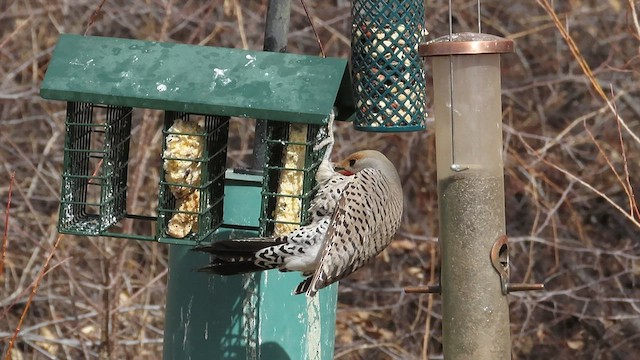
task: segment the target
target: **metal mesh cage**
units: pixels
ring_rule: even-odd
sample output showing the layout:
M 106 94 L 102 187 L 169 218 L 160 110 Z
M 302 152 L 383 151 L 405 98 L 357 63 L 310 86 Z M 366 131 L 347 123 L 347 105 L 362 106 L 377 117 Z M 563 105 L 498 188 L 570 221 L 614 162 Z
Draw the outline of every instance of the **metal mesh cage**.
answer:
M 352 5 L 353 26 L 352 33 L 352 74 L 354 81 L 354 95 L 356 103 L 356 113 L 355 128 L 359 130 L 384 132 L 389 131 L 411 131 L 425 129 L 425 85 L 423 64 L 418 52 L 418 45 L 423 42 L 426 31 L 424 27 L 424 6 L 422 0 L 353 0 Z
M 61 202 L 58 226 L 60 232 L 81 235 L 99 235 L 126 216 L 127 169 L 130 138 L 132 108 L 126 107 L 106 106 L 77 102 L 67 102 L 66 131 L 64 150 L 64 168 L 62 176 Z
M 196 244 L 207 238 L 218 228 L 222 221 L 225 172 L 229 124 L 229 118 L 209 115 L 199 115 L 180 112 L 167 111 L 165 115 L 163 137 L 163 169 L 160 180 L 157 235 L 159 242 L 183 244 Z
M 315 125 L 278 123 L 270 122 L 265 141 L 267 146 L 265 154 L 266 159 L 264 169 L 261 216 L 260 220 L 261 236 L 269 236 L 275 232 L 279 234 L 291 231 L 303 224 L 307 224 L 309 216 L 307 212 L 311 200 L 315 192 L 315 174 L 322 160 L 324 149 L 316 151 L 314 147 L 326 136 L 326 127 Z

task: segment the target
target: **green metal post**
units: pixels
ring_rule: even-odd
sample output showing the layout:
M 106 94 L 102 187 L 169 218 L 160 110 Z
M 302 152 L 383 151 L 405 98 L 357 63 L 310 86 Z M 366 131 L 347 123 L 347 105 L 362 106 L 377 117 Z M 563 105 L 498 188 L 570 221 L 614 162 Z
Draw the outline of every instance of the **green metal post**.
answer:
M 170 245 L 169 261 L 170 260 L 164 342 L 164 359 L 203 359 L 326 360 L 333 359 L 335 329 L 336 285 L 322 291 L 313 299 L 303 295 L 293 296 L 291 292 L 302 278 L 296 273 L 281 273 L 274 270 L 256 274 L 224 277 L 194 272 L 197 268 L 208 264 L 208 255 L 189 251 L 190 247 L 175 245 Z M 219 229 L 214 238 L 219 239 L 256 235 L 260 208 L 262 176 L 244 175 L 228 172 L 225 194 L 224 223 L 231 227 Z
M 507 294 L 503 289 L 500 276 L 491 259 L 492 249 L 497 241 L 505 238 L 505 210 L 502 151 L 502 129 L 500 75 L 500 53 L 511 51 L 513 45 L 511 41 L 483 34 L 469 33 L 443 37 L 421 48 L 425 56 L 433 56 L 434 96 L 436 127 L 436 144 L 440 226 L 440 241 L 442 261 L 441 290 L 443 301 L 443 353 L 447 360 L 475 359 L 480 360 L 511 359 L 511 344 L 509 328 L 509 312 Z

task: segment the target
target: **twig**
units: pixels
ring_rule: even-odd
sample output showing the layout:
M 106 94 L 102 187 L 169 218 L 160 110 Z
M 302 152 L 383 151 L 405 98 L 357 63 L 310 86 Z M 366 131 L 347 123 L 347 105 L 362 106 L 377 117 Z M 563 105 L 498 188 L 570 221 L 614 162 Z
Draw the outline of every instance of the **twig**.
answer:
M 638 39 L 640 39 L 640 24 L 639 22 L 634 0 L 628 0 L 629 6 L 631 10 L 632 20 L 635 28 L 636 34 L 633 35 Z
M 23 27 L 28 24 L 32 21 L 33 15 L 30 15 L 29 17 L 17 25 L 13 32 L 5 37 L 1 42 L 0 40 L 0 49 L 4 48 L 9 41 L 17 34 L 19 34 Z
M 570 125 L 566 127 L 555 137 L 549 141 L 540 149 L 536 150 L 536 154 L 540 155 L 546 153 L 548 149 L 549 149 L 559 143 L 561 139 L 565 136 L 576 126 L 580 123 L 592 118 L 596 116 L 602 115 L 609 108 L 606 105 L 602 107 L 587 114 L 585 114 L 575 119 Z
M 636 219 L 633 215 L 628 213 L 621 207 L 610 198 L 606 195 L 588 183 L 577 176 L 553 163 L 545 159 L 541 156 L 537 154 L 529 144 L 522 138 L 520 138 L 521 141 L 525 146 L 530 153 L 536 155 L 538 159 L 548 165 L 584 186 L 606 201 L 633 223 L 640 230 L 640 221 Z
M 428 360 L 428 351 L 430 335 L 431 321 L 431 316 L 433 305 L 433 295 L 431 292 L 428 296 L 427 309 L 427 318 L 425 321 L 425 333 L 423 339 L 422 360 Z M 430 277 L 429 284 L 433 284 L 435 280 L 435 266 L 438 259 L 436 255 L 436 248 L 435 244 L 430 244 Z
M 83 34 L 85 36 L 86 36 L 89 30 L 98 18 L 99 16 L 102 12 L 102 8 L 106 0 L 102 0 L 101 2 L 96 9 L 92 14 L 89 19 L 87 26 Z
M 11 354 L 13 346 L 16 340 L 26 316 L 34 297 L 37 292 L 41 282 L 44 276 L 47 272 L 48 266 L 56 251 L 61 240 L 64 236 L 63 234 L 59 234 L 55 241 L 52 249 L 39 273 L 39 274 L 35 281 L 30 295 L 25 305 L 25 307 L 20 317 L 17 325 L 7 347 L 7 352 L 6 352 L 4 360 L 11 360 L 12 358 Z
M 160 34 L 159 37 L 159 41 L 166 41 L 167 31 L 170 23 L 172 12 L 174 0 L 169 0 L 171 1 L 168 1 L 165 7 L 165 13 L 161 28 Z
M 110 256 L 107 256 L 102 264 L 103 275 L 102 298 L 104 314 L 103 323 L 103 327 L 101 333 L 101 338 L 99 348 L 100 356 L 106 359 L 111 359 L 111 347 L 110 332 L 111 328 L 110 293 L 111 278 L 109 269 L 110 267 Z
M 243 49 L 249 49 L 249 47 L 244 27 L 244 18 L 242 12 L 242 8 L 238 2 L 237 0 L 234 0 L 234 4 L 236 16 L 238 24 L 238 29 L 239 33 L 242 43 Z
M 30 159 L 28 155 L 20 147 L 8 134 L 2 133 L 0 135 L 2 138 L 2 142 L 10 145 L 13 151 L 13 156 L 22 158 L 27 166 L 29 166 L 35 175 L 39 178 L 42 183 L 49 191 L 53 196 L 58 197 L 58 191 L 51 185 L 49 180 L 45 178 L 43 173 L 40 171 L 38 169 Z M 0 155 L 0 159 L 6 162 L 6 159 Z M 18 186 L 18 190 L 21 188 Z M 25 197 L 27 196 L 25 193 Z
M 578 63 L 594 89 L 599 96 L 606 102 L 609 108 L 626 131 L 633 137 L 636 142 L 640 143 L 640 137 L 631 131 L 624 120 L 619 115 L 615 110 L 615 108 L 612 102 L 607 96 L 602 87 L 595 77 L 590 67 L 581 53 L 578 47 L 566 28 L 559 19 L 557 14 L 548 0 L 537 0 L 538 4 L 540 4 L 552 19 L 562 37 L 563 37 L 575 59 Z
M 131 303 L 134 299 L 148 291 L 151 285 L 164 278 L 168 273 L 168 269 L 164 269 L 162 272 L 153 278 L 124 301 L 120 304 L 114 309 L 111 311 L 119 311 L 127 305 Z
M 621 150 L 625 172 L 625 180 L 623 180 L 616 170 L 613 164 L 600 145 L 593 134 L 587 126 L 585 121 L 584 126 L 587 133 L 598 150 L 605 160 L 605 161 L 614 174 L 616 178 L 624 190 L 629 200 L 629 215 L 634 216 L 634 212 L 636 217 L 640 218 L 637 214 L 638 210 L 636 204 L 632 184 L 631 186 L 625 147 L 623 143 L 622 134 L 619 121 L 617 122 L 620 141 L 621 146 Z
M 608 97 L 595 77 L 590 67 L 581 53 L 578 47 L 566 28 L 561 22 L 557 14 L 548 0 L 537 0 L 538 4 L 541 5 L 551 18 L 556 26 L 557 29 L 567 44 L 576 61 L 580 66 L 596 92 L 605 102 L 615 117 L 619 130 L 621 125 L 632 137 L 636 142 L 640 143 L 640 138 L 634 133 L 629 128 L 626 123 L 620 116 L 615 105 Z M 633 197 L 633 191 L 623 183 L 623 186 L 630 200 L 631 206 L 630 213 L 628 213 L 604 194 L 566 170 L 562 169 L 558 166 L 543 159 L 541 160 L 567 175 L 573 178 L 599 195 L 621 212 L 637 226 L 640 227 L 640 223 L 636 220 L 635 216 L 638 212 Z M 626 176 L 628 172 L 626 157 L 623 146 L 622 150 L 624 158 Z M 616 172 L 616 176 L 621 181 L 619 176 Z M 626 182 L 630 185 L 628 178 Z M 636 8 L 632 6 L 632 11 Z M 619 137 L 622 138 L 621 132 Z
M 633 215 L 634 211 L 636 217 L 640 220 L 640 213 L 636 203 L 634 191 L 630 181 L 630 175 L 628 165 L 627 155 L 621 128 L 621 121 L 616 121 L 617 128 L 623 161 L 625 175 L 625 179 L 626 183 L 625 190 L 628 196 L 630 209 L 630 213 Z M 617 119 L 620 117 L 615 117 Z
M 340 31 L 331 25 L 337 22 L 341 21 L 348 20 L 351 14 L 347 14 L 325 21 L 321 19 L 316 16 L 315 21 L 320 27 L 328 31 L 336 39 L 346 46 L 350 46 L 351 40 Z M 290 36 L 296 36 L 300 34 L 304 33 L 308 30 L 306 26 L 305 28 L 290 32 Z M 291 8 L 297 13 L 302 14 L 306 14 L 302 8 L 295 6 Z
M 321 55 L 323 58 L 326 57 L 324 49 L 321 41 L 314 25 L 313 19 L 312 18 L 309 13 L 305 3 L 304 0 L 300 0 L 303 8 L 311 26 L 313 32 L 318 43 L 320 50 Z
M 4 307 L 4 311 L 0 314 L 0 318 L 6 317 L 9 312 L 11 312 L 14 307 L 18 302 L 18 301 L 24 294 L 28 292 L 29 288 L 25 288 L 20 290 L 20 291 L 13 294 L 9 298 L 4 299 L 3 303 Z M 46 275 L 58 267 L 66 263 L 70 259 L 68 258 L 60 261 L 46 271 L 43 275 Z M 4 337 L 0 335 L 0 338 Z
M 3 276 L 4 274 L 4 265 L 6 257 L 6 253 L 8 244 L 8 234 L 10 214 L 10 209 L 12 193 L 12 189 L 15 177 L 15 171 L 11 173 L 8 191 L 8 196 L 6 209 L 5 214 L 5 224 L 2 243 L 2 249 L 0 259 L 0 280 L 5 278 Z

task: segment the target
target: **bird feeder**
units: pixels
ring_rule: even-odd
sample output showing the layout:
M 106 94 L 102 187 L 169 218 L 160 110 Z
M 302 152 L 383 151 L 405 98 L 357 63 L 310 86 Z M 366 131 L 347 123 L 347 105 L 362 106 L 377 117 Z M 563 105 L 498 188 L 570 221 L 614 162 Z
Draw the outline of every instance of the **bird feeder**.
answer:
M 300 280 L 299 275 L 270 271 L 259 274 L 224 278 L 194 273 L 195 268 L 209 264 L 206 254 L 190 252 L 191 245 L 224 239 L 264 235 L 298 226 L 306 221 L 306 209 L 314 193 L 315 172 L 325 151 L 314 147 L 327 136 L 327 120 L 333 111 L 337 120 L 347 120 L 354 111 L 347 60 L 341 59 L 101 37 L 61 35 L 41 87 L 42 98 L 67 102 L 61 200 L 58 228 L 61 233 L 155 241 L 171 244 L 165 332 L 165 358 L 209 358 L 213 350 L 223 358 L 259 353 L 266 359 L 282 350 L 292 358 L 332 359 L 337 287 L 329 287 L 312 300 L 288 295 Z M 162 152 L 156 155 L 161 163 L 157 206 L 151 214 L 130 213 L 127 208 L 129 156 L 135 137 L 131 132 L 132 124 L 143 109 L 163 110 Z M 266 119 L 269 123 L 263 168 L 254 174 L 226 168 L 229 119 L 233 117 Z M 294 321 L 268 315 L 281 311 L 283 306 L 296 317 Z M 136 222 L 139 226 L 124 227 L 125 220 Z M 136 233 L 127 229 L 150 229 L 145 233 Z
M 439 201 L 441 257 L 442 261 L 441 288 L 443 299 L 443 341 L 445 357 L 453 359 L 511 359 L 508 300 L 501 288 L 501 280 L 491 259 L 492 249 L 497 241 L 505 237 L 505 210 L 502 151 L 502 116 L 500 78 L 500 54 L 512 51 L 514 42 L 491 35 L 476 33 L 464 33 L 441 37 L 421 47 L 421 55 L 432 57 L 433 65 L 437 170 Z
M 312 194 L 313 176 L 322 154 L 312 149 L 332 107 L 336 105 L 339 119 L 348 117 L 349 94 L 346 61 L 288 54 L 277 54 L 110 38 L 61 35 L 41 89 L 43 98 L 67 101 L 66 131 L 59 225 L 59 232 L 79 235 L 120 237 L 183 244 L 195 244 L 208 239 L 223 222 L 223 203 L 229 116 L 256 117 L 311 126 L 293 140 L 289 139 L 288 128 L 270 132 L 266 141 L 269 147 L 264 186 L 262 223 L 266 230 L 277 221 L 270 218 L 279 195 L 276 185 L 281 173 L 288 170 L 303 180 L 303 193 L 288 196 L 301 203 L 298 211 L 301 215 Z M 132 114 L 140 109 L 164 109 L 163 146 L 157 217 L 128 213 L 126 207 L 128 163 L 131 138 Z M 148 235 L 123 233 L 121 223 L 125 219 L 154 222 L 157 226 L 157 233 Z M 297 146 L 303 155 L 296 163 L 282 164 L 283 154 Z M 192 226 L 173 229 L 184 223 Z M 294 226 L 306 220 L 303 216 Z
M 393 132 L 421 130 L 425 128 L 425 83 L 423 65 L 418 50 L 419 44 L 423 42 L 426 31 L 424 27 L 424 2 L 416 0 L 354 0 L 352 4 L 353 23 L 351 45 L 352 76 L 354 80 L 354 90 L 356 106 L 355 128 L 362 131 Z

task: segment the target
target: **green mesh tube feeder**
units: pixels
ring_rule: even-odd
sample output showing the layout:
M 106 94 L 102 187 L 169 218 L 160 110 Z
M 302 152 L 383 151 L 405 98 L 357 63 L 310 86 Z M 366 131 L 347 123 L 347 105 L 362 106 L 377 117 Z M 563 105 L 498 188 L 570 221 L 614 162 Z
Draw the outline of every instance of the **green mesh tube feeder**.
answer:
M 395 132 L 421 130 L 425 128 L 425 80 L 422 60 L 418 52 L 418 45 L 423 42 L 426 31 L 424 27 L 424 8 L 423 1 L 409 0 L 353 0 L 352 7 L 353 24 L 351 44 L 351 54 L 354 97 L 356 104 L 355 128 L 362 131 Z

